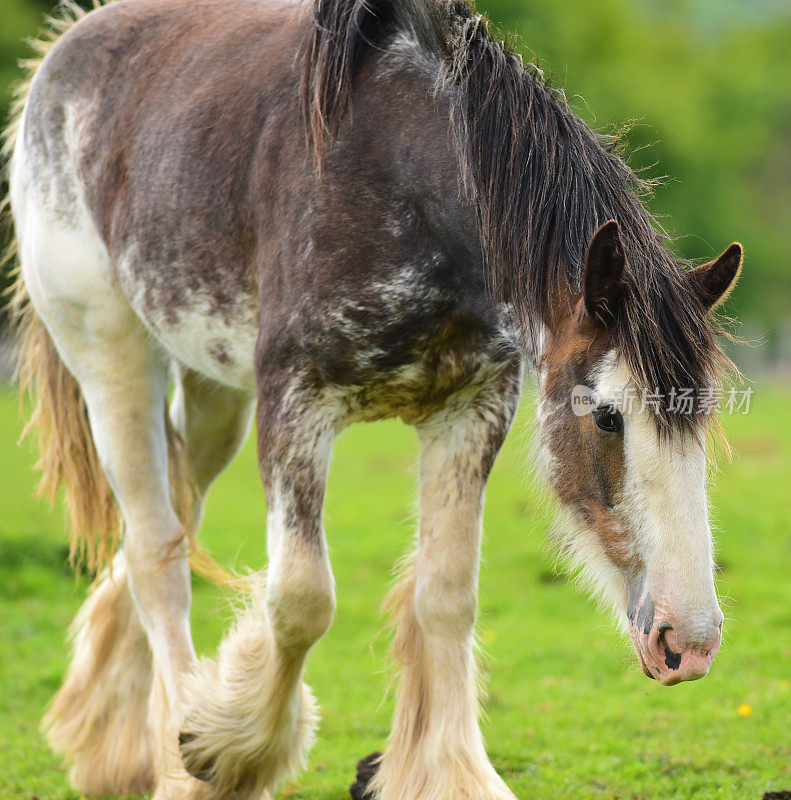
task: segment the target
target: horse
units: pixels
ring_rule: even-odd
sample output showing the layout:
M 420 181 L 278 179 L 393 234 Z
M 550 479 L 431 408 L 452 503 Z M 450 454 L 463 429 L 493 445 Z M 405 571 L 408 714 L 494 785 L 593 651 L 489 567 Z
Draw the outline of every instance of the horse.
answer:
M 379 800 L 507 800 L 514 796 L 489 761 L 480 729 L 474 637 L 484 492 L 490 471 L 515 415 L 526 369 L 536 374 L 538 455 L 558 502 L 558 550 L 611 608 L 633 643 L 645 674 L 668 685 L 705 676 L 722 639 L 707 506 L 706 443 L 717 416 L 670 401 L 678 388 L 701 401 L 728 369 L 715 308 L 732 290 L 742 266 L 741 244 L 697 268 L 677 258 L 644 202 L 651 185 L 630 168 L 616 141 L 585 126 L 559 91 L 492 34 L 486 21 L 460 0 L 118 0 L 62 23 L 31 70 L 8 142 L 10 193 L 20 264 L 13 304 L 21 329 L 21 384 L 35 387 L 44 495 L 66 484 L 74 553 L 98 571 L 95 584 L 75 622 L 72 665 L 45 719 L 50 744 L 69 759 L 71 783 L 86 794 L 152 792 L 155 799 L 261 800 L 304 763 L 317 726 L 317 703 L 303 679 L 305 658 L 334 618 L 335 588 L 321 514 L 333 439 L 349 424 L 400 416 L 420 438 L 420 517 L 414 550 L 387 602 L 398 625 L 392 651 L 400 672 L 392 730 L 383 755 L 369 761 L 363 790 Z M 191 559 L 212 575 L 218 572 L 194 543 L 208 489 L 245 440 L 255 414 L 260 473 L 267 502 L 268 573 L 249 580 L 249 600 L 212 658 L 196 659 L 189 624 Z M 627 391 L 651 393 L 654 404 L 626 403 Z M 583 414 L 571 402 L 583 389 L 591 403 Z

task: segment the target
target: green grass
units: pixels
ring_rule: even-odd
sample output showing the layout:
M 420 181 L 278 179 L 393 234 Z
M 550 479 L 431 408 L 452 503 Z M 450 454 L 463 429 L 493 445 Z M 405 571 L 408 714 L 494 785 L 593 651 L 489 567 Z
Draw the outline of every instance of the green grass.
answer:
M 791 789 L 791 507 L 788 494 L 791 475 L 791 431 L 787 388 L 757 385 L 751 415 L 726 420 L 739 460 L 723 469 L 712 503 L 720 535 L 720 593 L 726 598 L 727 638 L 709 678 L 667 690 L 644 678 L 608 620 L 563 579 L 555 579 L 542 541 L 547 519 L 536 509 L 535 491 L 525 474 L 520 431 L 529 415 L 529 402 L 492 475 L 487 501 L 485 561 L 481 579 L 480 630 L 488 652 L 484 662 L 490 683 L 483 727 L 492 761 L 520 798 L 534 800 L 605 798 L 758 800 L 766 790 Z M 337 800 L 345 798 L 357 759 L 385 743 L 393 699 L 383 700 L 387 684 L 387 639 L 377 610 L 388 586 L 392 565 L 413 536 L 416 444 L 413 432 L 396 422 L 351 428 L 338 441 L 329 486 L 326 521 L 338 587 L 338 609 L 333 629 L 313 651 L 307 674 L 324 709 L 320 735 L 306 772 L 283 788 L 283 797 Z M 57 757 L 49 752 L 36 726 L 67 665 L 65 632 L 88 587 L 67 571 L 63 514 L 31 499 L 34 477 L 30 449 L 15 446 L 20 427 L 13 394 L 0 390 L 0 498 L 0 797 L 4 800 L 61 800 L 77 798 Z M 265 508 L 250 444 L 212 490 L 203 539 L 222 562 L 258 566 L 263 564 Z M 217 590 L 196 579 L 193 621 L 198 650 L 211 653 L 229 619 L 228 600 Z M 739 715 L 742 703 L 751 706 L 750 716 Z

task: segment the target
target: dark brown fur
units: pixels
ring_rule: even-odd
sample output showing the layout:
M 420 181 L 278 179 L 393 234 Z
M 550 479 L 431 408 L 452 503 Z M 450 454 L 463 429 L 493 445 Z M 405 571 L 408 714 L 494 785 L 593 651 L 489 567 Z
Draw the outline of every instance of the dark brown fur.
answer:
M 413 1 L 393 7 L 390 1 L 316 0 L 315 23 L 303 91 L 319 158 L 323 152 L 325 134 L 335 130 L 352 98 L 352 87 L 366 57 L 385 46 L 394 29 L 409 29 L 440 64 L 437 86 L 449 92 L 462 168 L 462 178 L 475 205 L 489 283 L 497 296 L 514 305 L 534 353 L 544 324 L 558 324 L 567 317 L 582 290 L 581 272 L 585 249 L 594 232 L 607 219 L 618 220 L 629 266 L 622 301 L 614 311 L 613 339 L 640 387 L 667 397 L 672 387 L 689 387 L 697 391 L 718 382 L 720 370 L 727 362 L 716 342 L 716 332 L 704 306 L 689 288 L 683 264 L 673 257 L 662 234 L 640 200 L 651 187 L 632 172 L 618 154 L 616 140 L 595 134 L 570 111 L 563 93 L 548 86 L 539 72 L 490 36 L 487 22 L 461 0 Z M 673 414 L 664 403 L 656 419 L 660 425 L 700 427 L 700 416 Z
M 687 275 L 663 244 L 638 196 L 645 187 L 613 150 L 570 112 L 562 96 L 489 36 L 486 23 L 463 4 L 429 0 L 398 5 L 342 0 L 318 0 L 312 13 L 292 5 L 263 5 L 253 0 L 196 0 L 127 0 L 90 15 L 56 44 L 31 86 L 26 129 L 29 153 L 48 153 L 56 173 L 62 157 L 64 108 L 100 86 L 76 156 L 95 223 L 114 261 L 133 254 L 126 280 L 145 287 L 141 312 L 151 326 L 178 326 L 181 313 L 201 302 L 230 326 L 249 307 L 259 310 L 257 371 L 263 403 L 259 419 L 276 414 L 277 388 L 298 379 L 307 400 L 329 387 L 342 387 L 347 421 L 398 414 L 414 423 L 435 412 L 456 393 L 494 376 L 517 358 L 517 328 L 524 334 L 531 358 L 538 358 L 538 330 L 548 329 L 553 343 L 550 359 L 573 370 L 579 346 L 563 336 L 582 290 L 582 261 L 592 233 L 605 218 L 616 217 L 629 268 L 605 339 L 573 323 L 578 335 L 594 342 L 586 360 L 613 346 L 625 358 L 640 388 L 667 394 L 674 385 L 700 389 L 715 381 L 722 357 L 702 299 L 689 289 Z M 617 495 L 618 480 L 587 477 L 605 506 Z M 658 424 L 702 426 L 701 415 L 675 416 L 662 406 Z M 231 362 L 221 341 L 209 348 L 217 365 Z M 328 322 L 339 310 L 349 322 L 345 327 Z M 276 442 L 262 442 L 262 452 L 277 452 Z

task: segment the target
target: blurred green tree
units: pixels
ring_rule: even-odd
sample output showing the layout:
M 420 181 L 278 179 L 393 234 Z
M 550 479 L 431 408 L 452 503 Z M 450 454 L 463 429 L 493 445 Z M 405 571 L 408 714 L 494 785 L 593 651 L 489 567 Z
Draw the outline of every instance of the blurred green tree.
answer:
M 484 0 L 491 16 L 505 30 L 518 31 L 526 58 L 534 51 L 542 67 L 566 88 L 573 106 L 589 124 L 606 130 L 627 120 L 635 122 L 628 136 L 634 167 L 648 167 L 649 174 L 668 177 L 651 204 L 669 232 L 676 236 L 679 254 L 692 258 L 709 258 L 736 238 L 746 246 L 745 270 L 731 308 L 772 322 L 788 316 L 791 276 L 786 261 L 791 245 L 791 8 L 780 3 L 721 4 L 700 0 L 602 0 L 596 3 L 576 3 L 571 0 Z

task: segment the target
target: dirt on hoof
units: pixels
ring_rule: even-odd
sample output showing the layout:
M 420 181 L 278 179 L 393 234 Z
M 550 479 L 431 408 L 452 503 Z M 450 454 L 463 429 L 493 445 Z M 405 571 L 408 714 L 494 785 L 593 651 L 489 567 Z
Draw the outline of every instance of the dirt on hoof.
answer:
M 763 795 L 763 800 L 791 800 L 791 791 L 787 791 L 783 790 L 785 791 L 768 792 Z
M 353 800 L 373 800 L 373 794 L 368 791 L 368 786 L 371 780 L 377 772 L 382 755 L 382 752 L 374 752 L 362 759 L 357 764 L 357 781 L 349 787 L 350 794 Z

